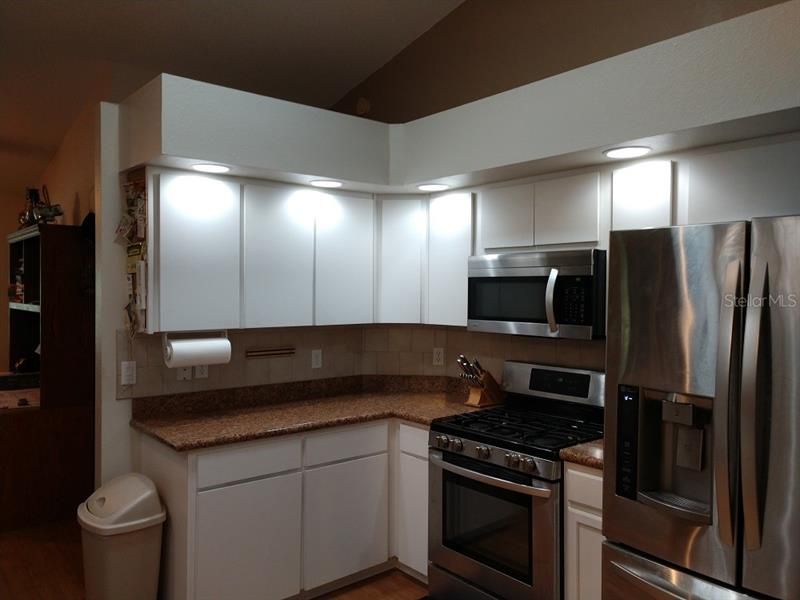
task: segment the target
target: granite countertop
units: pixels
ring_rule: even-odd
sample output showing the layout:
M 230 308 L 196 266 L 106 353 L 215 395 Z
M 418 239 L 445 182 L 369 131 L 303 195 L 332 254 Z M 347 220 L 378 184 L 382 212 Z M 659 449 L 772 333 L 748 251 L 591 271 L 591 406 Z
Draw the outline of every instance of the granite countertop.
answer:
M 446 392 L 410 392 L 365 392 L 240 408 L 232 408 L 186 414 L 160 414 L 134 416 L 131 426 L 180 452 L 331 427 L 389 418 L 397 418 L 428 426 L 434 419 L 473 410 Z
M 603 439 L 581 444 L 560 450 L 560 457 L 563 461 L 578 464 L 592 468 L 603 469 L 603 456 L 604 452 Z

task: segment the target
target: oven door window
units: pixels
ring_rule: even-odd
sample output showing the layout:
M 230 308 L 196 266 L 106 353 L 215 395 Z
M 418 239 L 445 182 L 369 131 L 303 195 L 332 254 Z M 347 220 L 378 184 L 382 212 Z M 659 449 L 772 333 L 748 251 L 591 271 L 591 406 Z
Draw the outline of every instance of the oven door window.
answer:
M 497 488 L 445 471 L 443 475 L 443 523 L 442 540 L 444 546 L 516 579 L 530 585 L 533 577 L 532 568 L 532 502 L 529 496 Z

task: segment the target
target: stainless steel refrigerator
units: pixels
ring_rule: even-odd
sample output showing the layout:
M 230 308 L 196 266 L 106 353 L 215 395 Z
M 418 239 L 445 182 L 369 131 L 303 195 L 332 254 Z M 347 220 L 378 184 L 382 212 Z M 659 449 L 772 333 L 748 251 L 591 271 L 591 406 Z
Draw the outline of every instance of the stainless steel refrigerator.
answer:
M 666 599 L 720 600 L 750 598 L 800 599 L 800 278 L 800 217 L 782 217 L 730 223 L 611 233 L 609 263 L 603 524 L 603 600 Z

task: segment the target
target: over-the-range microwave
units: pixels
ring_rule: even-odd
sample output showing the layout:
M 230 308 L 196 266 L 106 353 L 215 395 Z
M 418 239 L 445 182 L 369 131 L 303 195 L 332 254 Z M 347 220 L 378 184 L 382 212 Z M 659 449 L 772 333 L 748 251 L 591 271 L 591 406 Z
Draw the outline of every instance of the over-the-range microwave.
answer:
M 579 250 L 575 251 L 527 252 L 482 255 L 470 258 L 468 274 L 468 330 L 534 336 L 579 339 L 599 339 L 605 337 L 606 275 L 606 252 L 602 250 Z

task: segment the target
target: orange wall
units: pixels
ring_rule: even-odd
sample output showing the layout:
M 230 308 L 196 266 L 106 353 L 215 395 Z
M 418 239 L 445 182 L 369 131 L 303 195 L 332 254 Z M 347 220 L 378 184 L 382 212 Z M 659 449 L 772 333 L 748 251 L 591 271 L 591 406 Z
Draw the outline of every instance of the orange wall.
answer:
M 95 150 L 97 134 L 97 105 L 93 104 L 83 111 L 69 128 L 58 149 L 40 177 L 40 185 L 47 185 L 51 202 L 61 204 L 64 214 L 61 223 L 78 226 L 85 216 L 94 209 L 94 184 Z
M 335 104 L 334 110 L 352 114 L 361 114 L 356 107 L 360 99 L 367 99 L 371 108 L 361 116 L 391 123 L 404 122 L 450 108 L 585 65 L 783 1 L 779 0 L 501 0 L 467 0 Z

